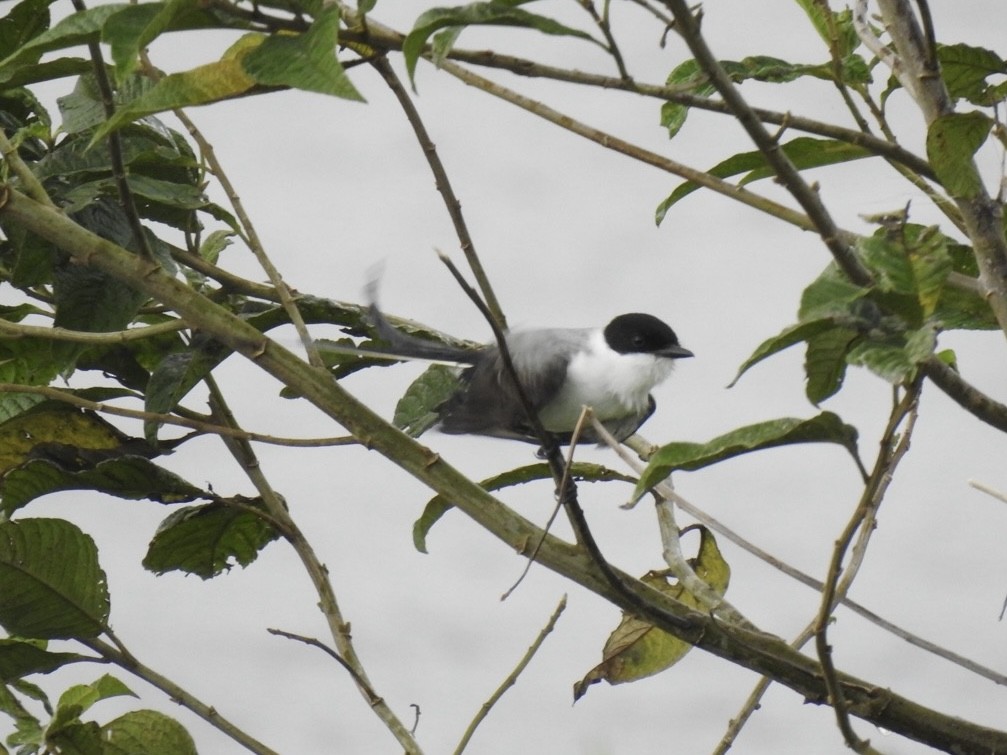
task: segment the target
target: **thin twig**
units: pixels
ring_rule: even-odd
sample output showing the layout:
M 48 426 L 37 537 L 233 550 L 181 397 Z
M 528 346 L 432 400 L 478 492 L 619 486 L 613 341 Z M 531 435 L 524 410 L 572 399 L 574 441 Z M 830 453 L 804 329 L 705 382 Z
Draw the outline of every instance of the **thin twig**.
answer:
M 78 638 L 77 641 L 100 654 L 103 658 L 149 683 L 166 694 L 171 700 L 183 706 L 250 751 L 262 755 L 278 755 L 278 753 L 252 737 L 220 714 L 215 706 L 208 705 L 178 685 L 139 661 L 135 656 L 121 648 L 117 648 L 97 638 Z
M 40 182 L 21 157 L 16 146 L 8 139 L 5 132 L 0 128 L 0 153 L 11 168 L 14 174 L 18 177 L 25 192 L 35 200 L 51 207 L 56 207 Z
M 0 393 L 21 393 L 38 395 L 86 410 L 147 422 L 154 422 L 188 428 L 203 434 L 212 434 L 274 445 L 293 447 L 325 447 L 358 444 L 357 440 L 351 436 L 342 436 L 326 438 L 288 438 L 253 432 L 186 416 L 129 409 L 87 399 L 64 390 L 48 386 L 35 386 L 19 384 L 0 383 Z
M 442 197 L 467 262 L 491 315 L 501 330 L 507 330 L 506 318 L 476 251 L 475 246 L 462 212 L 462 206 L 454 191 L 446 170 L 413 101 L 385 57 L 380 56 L 371 60 L 371 64 L 381 75 L 399 102 L 412 128 L 435 179 L 435 185 Z
M 848 706 L 843 694 L 832 658 L 832 649 L 828 643 L 827 632 L 832 613 L 837 602 L 837 589 L 846 551 L 854 535 L 861 527 L 873 522 L 874 513 L 879 505 L 891 481 L 895 469 L 908 450 L 915 419 L 921 381 L 917 379 L 906 391 L 905 397 L 894 406 L 880 444 L 880 450 L 870 478 L 855 512 L 836 542 L 822 593 L 821 605 L 815 628 L 815 642 L 830 700 L 836 716 L 838 726 L 847 745 L 859 753 L 871 751 L 869 742 L 858 737 L 852 727 Z
M 139 253 L 148 260 L 153 261 L 154 257 L 131 190 L 129 186 L 119 130 L 111 130 L 107 137 L 113 179 L 117 189 L 121 207 L 125 214 Z M 100 45 L 97 41 L 88 41 L 87 45 L 94 69 L 94 73 L 106 119 L 111 120 L 115 114 L 115 105 L 113 89 L 107 73 Z M 73 7 L 80 13 L 87 9 L 83 0 L 72 0 Z
M 332 658 L 347 671 L 373 705 L 383 702 L 382 698 L 370 687 L 369 681 L 361 676 L 355 668 L 344 659 L 334 650 L 315 638 L 300 635 L 274 628 L 267 628 L 267 633 L 298 641 L 320 649 Z
M 588 12 L 605 38 L 608 51 L 612 57 L 622 80 L 632 80 L 626 67 L 622 54 L 611 30 L 610 21 L 607 9 L 607 0 L 606 1 L 606 11 L 605 15 L 599 15 L 592 0 L 579 0 L 580 5 Z
M 285 502 L 268 481 L 250 444 L 245 440 L 222 436 L 222 441 L 259 493 L 268 512 L 281 523 L 283 536 L 291 545 L 308 573 L 319 599 L 319 606 L 328 624 L 331 635 L 341 658 L 355 670 L 354 680 L 375 713 L 409 755 L 418 755 L 422 750 L 409 730 L 380 696 L 375 695 L 373 685 L 368 678 L 351 638 L 349 623 L 345 620 L 339 607 L 327 568 L 322 564 L 308 540 L 290 515 Z M 228 407 L 220 390 L 211 375 L 203 379 L 210 390 L 211 406 L 214 416 L 221 424 L 238 427 L 236 420 Z
M 663 0 L 678 22 L 676 28 L 690 49 L 697 62 L 757 147 L 777 174 L 781 182 L 805 211 L 839 267 L 850 281 L 861 286 L 873 284 L 873 276 L 856 255 L 846 236 L 835 223 L 818 193 L 809 186 L 796 168 L 762 124 L 761 120 L 744 99 L 718 60 L 709 48 L 700 32 L 699 25 L 685 0 Z
M 628 142 L 611 134 L 589 126 L 536 100 L 523 96 L 512 90 L 483 77 L 451 61 L 442 61 L 441 69 L 468 84 L 510 103 L 606 148 L 690 181 L 768 214 L 803 230 L 816 230 L 815 224 L 804 214 L 749 190 Z M 853 234 L 842 232 L 845 238 L 853 238 Z
M 522 582 L 529 572 L 531 567 L 535 562 L 538 553 L 543 545 L 562 506 L 561 498 L 557 496 L 553 509 L 534 548 L 526 560 L 520 575 L 513 585 L 501 595 L 501 601 L 506 600 Z M 574 451 L 580 439 L 590 409 L 583 406 L 580 415 L 572 433 L 564 473 L 564 477 L 557 488 L 562 490 L 570 483 L 569 476 L 572 469 Z
M 706 611 L 717 615 L 732 624 L 749 629 L 756 629 L 754 624 L 747 619 L 728 601 L 716 593 L 698 577 L 683 555 L 678 540 L 678 532 L 670 506 L 661 504 L 677 503 L 680 499 L 668 481 L 662 481 L 652 490 L 658 497 L 657 511 L 665 559 L 672 573 L 697 600 Z M 640 465 L 625 452 L 619 442 L 591 412 L 589 418 L 599 439 L 615 452 L 638 474 L 642 471 Z
M 36 338 L 40 339 L 96 345 L 116 345 L 181 331 L 190 327 L 184 320 L 174 319 L 148 326 L 127 329 L 119 331 L 101 332 L 78 331 L 60 327 L 38 326 L 21 323 L 14 323 L 0 318 L 0 339 Z
M 484 720 L 494 706 L 510 687 L 514 685 L 520 675 L 528 665 L 547 637 L 554 629 L 557 622 L 567 605 L 567 596 L 564 595 L 544 627 L 513 670 L 508 675 L 501 684 L 481 707 L 467 728 L 453 754 L 460 755 L 465 749 L 479 724 Z
M 201 155 L 226 195 L 243 230 L 242 237 L 269 279 L 305 350 L 310 364 L 316 368 L 325 369 L 324 362 L 309 333 L 291 290 L 267 253 L 254 225 L 230 179 L 217 157 L 213 146 L 183 109 L 177 108 L 172 111 L 199 147 Z M 151 62 L 145 51 L 141 51 L 140 56 L 147 74 L 156 80 L 161 77 L 161 73 Z

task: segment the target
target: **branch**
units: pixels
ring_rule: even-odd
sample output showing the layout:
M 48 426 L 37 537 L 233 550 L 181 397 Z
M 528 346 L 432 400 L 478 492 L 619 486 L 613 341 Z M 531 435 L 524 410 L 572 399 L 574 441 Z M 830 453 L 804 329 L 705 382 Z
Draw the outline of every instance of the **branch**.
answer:
M 611 134 L 589 126 L 540 102 L 519 94 L 450 61 L 442 61 L 440 68 L 466 83 L 504 100 L 606 148 L 690 181 L 768 214 L 803 230 L 817 230 L 814 224 L 806 215 L 731 183 L 630 143 Z M 854 236 L 843 231 L 844 237 Z
M 381 56 L 372 60 L 371 64 L 381 75 L 398 100 L 413 130 L 435 179 L 435 185 L 442 197 L 464 254 L 492 317 L 501 329 L 506 330 L 507 326 L 506 319 L 477 253 L 462 212 L 461 203 L 455 194 L 447 173 L 417 109 L 386 58 Z
M 838 680 L 832 660 L 832 649 L 827 640 L 827 629 L 838 598 L 838 584 L 846 551 L 854 535 L 863 526 L 862 548 L 854 566 L 854 572 L 859 569 L 869 531 L 873 528 L 876 512 L 892 479 L 895 469 L 908 450 L 916 415 L 921 380 L 917 379 L 907 390 L 902 400 L 894 406 L 880 443 L 881 447 L 873 470 L 857 508 L 835 545 L 822 595 L 821 605 L 815 628 L 816 649 L 825 674 L 825 680 L 840 730 L 847 745 L 858 753 L 873 752 L 868 741 L 860 739 L 853 730 L 849 718 L 850 710 Z M 904 421 L 906 425 L 899 435 Z
M 181 687 L 136 659 L 130 652 L 115 648 L 99 639 L 75 638 L 82 644 L 100 654 L 103 658 L 149 683 L 166 694 L 170 699 L 188 709 L 250 751 L 262 755 L 278 755 L 278 753 L 252 737 L 220 714 L 215 707 L 204 703 Z
M 300 559 L 319 598 L 319 606 L 328 624 L 330 632 L 344 666 L 351 669 L 351 675 L 371 708 L 409 755 L 420 755 L 421 749 L 410 731 L 376 692 L 353 645 L 349 623 L 343 617 L 326 566 L 321 563 L 308 540 L 289 513 L 286 503 L 269 482 L 249 442 L 238 438 L 221 436 L 222 441 L 258 491 L 269 514 L 280 523 L 280 530 Z M 204 380 L 210 390 L 210 401 L 214 416 L 224 424 L 234 427 L 238 425 L 215 381 L 208 375 Z
M 24 393 L 38 395 L 91 411 L 143 421 L 174 425 L 195 430 L 200 433 L 220 435 L 268 444 L 293 447 L 324 447 L 357 444 L 356 439 L 344 436 L 328 438 L 307 439 L 287 438 L 253 432 L 192 418 L 169 414 L 128 409 L 86 399 L 69 392 L 49 386 L 34 386 L 18 384 L 0 383 L 0 393 Z
M 708 47 L 700 32 L 699 25 L 685 0 L 663 0 L 676 19 L 676 29 L 686 42 L 697 62 L 776 173 L 781 182 L 803 208 L 840 268 L 849 280 L 859 286 L 867 287 L 873 283 L 873 277 L 859 260 L 844 234 L 836 225 L 817 192 L 808 185 L 790 160 L 780 148 L 777 139 L 765 129 L 758 116 L 740 94 L 728 75 Z
M 452 502 L 471 519 L 520 554 L 542 536 L 542 531 L 452 467 L 445 459 L 399 431 L 352 396 L 326 372 L 314 368 L 262 334 L 251 325 L 160 269 L 152 270 L 135 255 L 91 233 L 53 209 L 35 201 L 5 185 L 0 188 L 0 214 L 63 249 L 80 263 L 93 266 L 165 305 L 201 331 L 223 343 L 296 392 L 351 432 L 355 437 Z M 612 566 L 613 571 L 636 601 L 611 586 L 581 549 L 550 535 L 544 538 L 537 562 L 630 612 L 712 654 L 774 678 L 812 703 L 823 704 L 826 694 L 819 663 L 789 648 L 782 639 L 745 630 L 694 611 Z M 855 677 L 841 674 L 837 677 L 854 714 L 881 727 L 938 748 L 956 748 L 962 755 L 1007 751 L 1007 734 L 930 709 Z
M 77 331 L 60 327 L 38 326 L 13 322 L 0 318 L 0 339 L 38 338 L 48 340 L 70 342 L 91 345 L 116 345 L 188 329 L 189 325 L 182 320 L 174 319 L 148 326 L 128 329 L 120 331 L 102 332 Z
M 553 630 L 567 604 L 567 597 L 564 595 L 545 626 L 533 642 L 516 666 L 482 706 L 467 728 L 454 752 L 454 755 L 461 755 L 468 744 L 476 729 L 507 690 L 516 683 L 517 679 L 530 662 L 548 636 Z
M 996 401 L 962 379 L 958 372 L 935 355 L 931 355 L 928 359 L 919 364 L 920 372 L 963 408 L 977 418 L 1000 431 L 1007 432 L 1007 406 Z
M 141 221 L 127 177 L 120 134 L 116 129 L 108 133 L 107 140 L 113 177 L 122 208 L 129 224 L 138 253 L 150 260 L 154 258 L 146 233 Z M 88 41 L 87 45 L 94 69 L 94 74 L 99 90 L 106 119 L 110 120 L 115 114 L 114 93 L 105 66 L 100 46 L 97 41 Z M 86 10 L 84 0 L 72 0 L 73 8 L 79 12 Z

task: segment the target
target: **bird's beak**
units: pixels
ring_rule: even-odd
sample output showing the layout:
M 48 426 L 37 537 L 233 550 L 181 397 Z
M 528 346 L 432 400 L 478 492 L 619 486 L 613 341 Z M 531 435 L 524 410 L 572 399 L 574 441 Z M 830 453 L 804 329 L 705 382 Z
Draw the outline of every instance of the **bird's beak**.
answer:
M 694 356 L 693 352 L 679 345 L 672 345 L 658 351 L 656 354 L 662 357 L 673 359 L 692 357 Z

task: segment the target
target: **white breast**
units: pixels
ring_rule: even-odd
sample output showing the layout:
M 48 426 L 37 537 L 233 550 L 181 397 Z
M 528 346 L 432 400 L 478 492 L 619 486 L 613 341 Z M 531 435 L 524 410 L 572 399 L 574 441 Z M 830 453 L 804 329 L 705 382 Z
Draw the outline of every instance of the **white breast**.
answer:
M 567 369 L 566 381 L 558 394 L 539 414 L 545 429 L 553 431 L 570 431 L 575 426 L 584 405 L 591 406 L 601 421 L 645 413 L 648 407 L 648 396 L 653 388 L 667 378 L 672 369 L 673 360 L 645 354 L 620 354 L 609 348 L 601 331 L 593 334 L 586 350 L 574 356 Z

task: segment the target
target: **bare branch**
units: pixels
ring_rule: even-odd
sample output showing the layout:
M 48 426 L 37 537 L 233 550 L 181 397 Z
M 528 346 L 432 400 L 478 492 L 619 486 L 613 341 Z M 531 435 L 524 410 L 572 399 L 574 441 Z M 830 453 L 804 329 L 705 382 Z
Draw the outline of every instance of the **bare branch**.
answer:
M 460 755 L 467 746 L 476 729 L 507 690 L 516 683 L 517 679 L 530 662 L 544 642 L 546 638 L 553 630 L 567 604 L 567 597 L 564 595 L 544 627 L 515 667 L 490 697 L 482 706 L 467 728 L 453 754 Z

